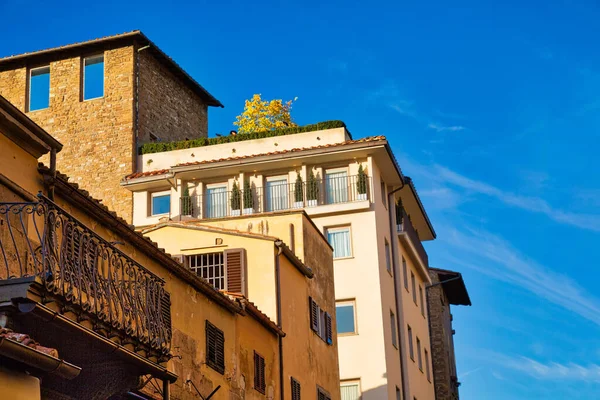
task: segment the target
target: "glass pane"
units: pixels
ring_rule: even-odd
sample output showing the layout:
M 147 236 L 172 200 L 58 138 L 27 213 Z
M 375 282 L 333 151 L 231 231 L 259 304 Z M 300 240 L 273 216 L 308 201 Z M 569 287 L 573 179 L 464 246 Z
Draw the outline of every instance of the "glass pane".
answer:
M 340 172 L 330 173 L 326 173 L 326 186 L 327 202 L 328 204 L 348 202 L 348 179 L 346 170 Z
M 103 56 L 86 58 L 84 64 L 84 100 L 92 99 L 96 98 L 103 97 L 104 93 L 104 61 Z
M 266 206 L 268 211 L 272 211 L 283 210 L 288 209 L 288 190 L 287 179 L 283 179 L 279 180 L 275 180 L 267 181 L 266 186 L 267 202 Z
M 334 250 L 333 254 L 334 258 L 350 257 L 351 255 L 349 230 L 344 230 L 328 231 L 327 237 L 330 244 Z
M 49 107 L 50 75 L 50 71 L 49 67 L 44 67 L 31 70 L 30 85 L 30 91 L 29 110 L 32 111 L 47 108 Z
M 155 215 L 162 214 L 166 214 L 170 212 L 170 194 L 165 194 L 167 195 L 155 196 L 152 197 L 152 214 Z
M 207 200 L 206 198 L 207 216 L 209 218 L 216 218 L 225 217 L 227 214 L 227 192 L 225 186 L 219 187 L 211 188 L 207 189 L 206 194 Z
M 343 333 L 354 333 L 355 331 L 354 310 L 354 306 L 350 304 L 342 305 L 336 306 L 337 330 L 338 334 Z
M 342 385 L 341 388 L 341 400 L 359 400 L 360 396 L 358 384 L 353 384 L 351 385 Z

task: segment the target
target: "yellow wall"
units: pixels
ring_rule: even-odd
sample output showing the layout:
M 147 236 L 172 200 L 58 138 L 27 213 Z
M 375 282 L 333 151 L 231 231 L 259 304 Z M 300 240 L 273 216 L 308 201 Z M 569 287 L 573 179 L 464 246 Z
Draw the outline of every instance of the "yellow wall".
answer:
M 21 400 L 33 400 L 40 399 L 40 383 L 39 379 L 20 371 L 12 370 L 0 365 L 0 399 Z
M 21 186 L 31 193 L 36 194 L 39 189 L 41 184 L 40 177 L 37 171 L 37 167 L 38 163 L 36 159 L 11 140 L 4 136 L 0 127 L 0 173 L 6 176 L 14 182 L 18 182 Z

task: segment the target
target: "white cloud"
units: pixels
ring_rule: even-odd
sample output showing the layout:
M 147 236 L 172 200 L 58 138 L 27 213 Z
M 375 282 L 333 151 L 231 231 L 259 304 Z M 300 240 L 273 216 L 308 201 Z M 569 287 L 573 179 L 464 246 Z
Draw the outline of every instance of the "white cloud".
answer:
M 449 131 L 453 132 L 460 131 L 464 130 L 466 128 L 463 126 L 444 126 L 440 124 L 434 123 L 428 123 L 428 128 L 436 130 L 438 132 Z
M 522 356 L 513 357 L 500 354 L 495 354 L 493 360 L 504 367 L 518 372 L 527 374 L 536 379 L 543 380 L 563 380 L 593 382 L 600 383 L 600 365 L 596 364 L 591 364 L 583 365 L 574 363 L 543 362 Z

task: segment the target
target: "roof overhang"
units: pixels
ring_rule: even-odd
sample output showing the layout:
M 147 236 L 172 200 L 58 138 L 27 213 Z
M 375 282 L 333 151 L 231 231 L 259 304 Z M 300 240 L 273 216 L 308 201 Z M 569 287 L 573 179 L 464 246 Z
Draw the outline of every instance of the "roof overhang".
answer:
M 411 178 L 407 176 L 405 178 L 406 185 L 399 191 L 399 196 L 401 197 L 403 206 L 408 214 L 410 215 L 412 224 L 417 231 L 419 238 L 423 241 L 432 240 L 436 238 L 436 233 L 425 209 L 418 194 Z
M 457 305 L 464 305 L 471 306 L 471 302 L 461 273 L 453 271 L 434 268 L 430 268 L 430 270 L 436 273 L 450 304 Z

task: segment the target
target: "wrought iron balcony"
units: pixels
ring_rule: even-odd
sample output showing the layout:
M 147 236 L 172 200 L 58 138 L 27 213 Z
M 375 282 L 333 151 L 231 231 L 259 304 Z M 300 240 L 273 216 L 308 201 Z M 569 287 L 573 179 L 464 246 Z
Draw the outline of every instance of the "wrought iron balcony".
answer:
M 274 181 L 269 183 L 264 187 L 252 188 L 249 192 L 244 190 L 230 191 L 205 190 L 205 194 L 199 195 L 185 196 L 180 198 L 180 215 L 202 219 L 221 218 L 226 217 L 276 211 L 308 208 L 326 205 L 348 203 L 369 200 L 370 177 L 348 176 L 340 177 L 328 177 L 310 182 L 303 182 L 291 183 Z
M 40 196 L 40 202 L 20 203 L 0 203 L 0 281 L 6 283 L 23 278 L 34 278 L 41 286 L 42 303 L 56 302 L 63 312 L 75 312 L 78 321 L 89 320 L 94 331 L 110 338 L 120 337 L 122 344 L 133 343 L 136 349 L 142 349 L 161 360 L 169 357 L 171 341 L 170 296 L 164 287 L 164 281 L 95 233 L 49 199 Z
M 401 209 L 397 209 L 397 232 L 406 234 L 413 245 L 418 255 L 421 259 L 424 264 L 427 268 L 429 267 L 428 256 L 424 248 L 416 230 L 415 230 L 409 217 L 403 208 L 399 208 Z

